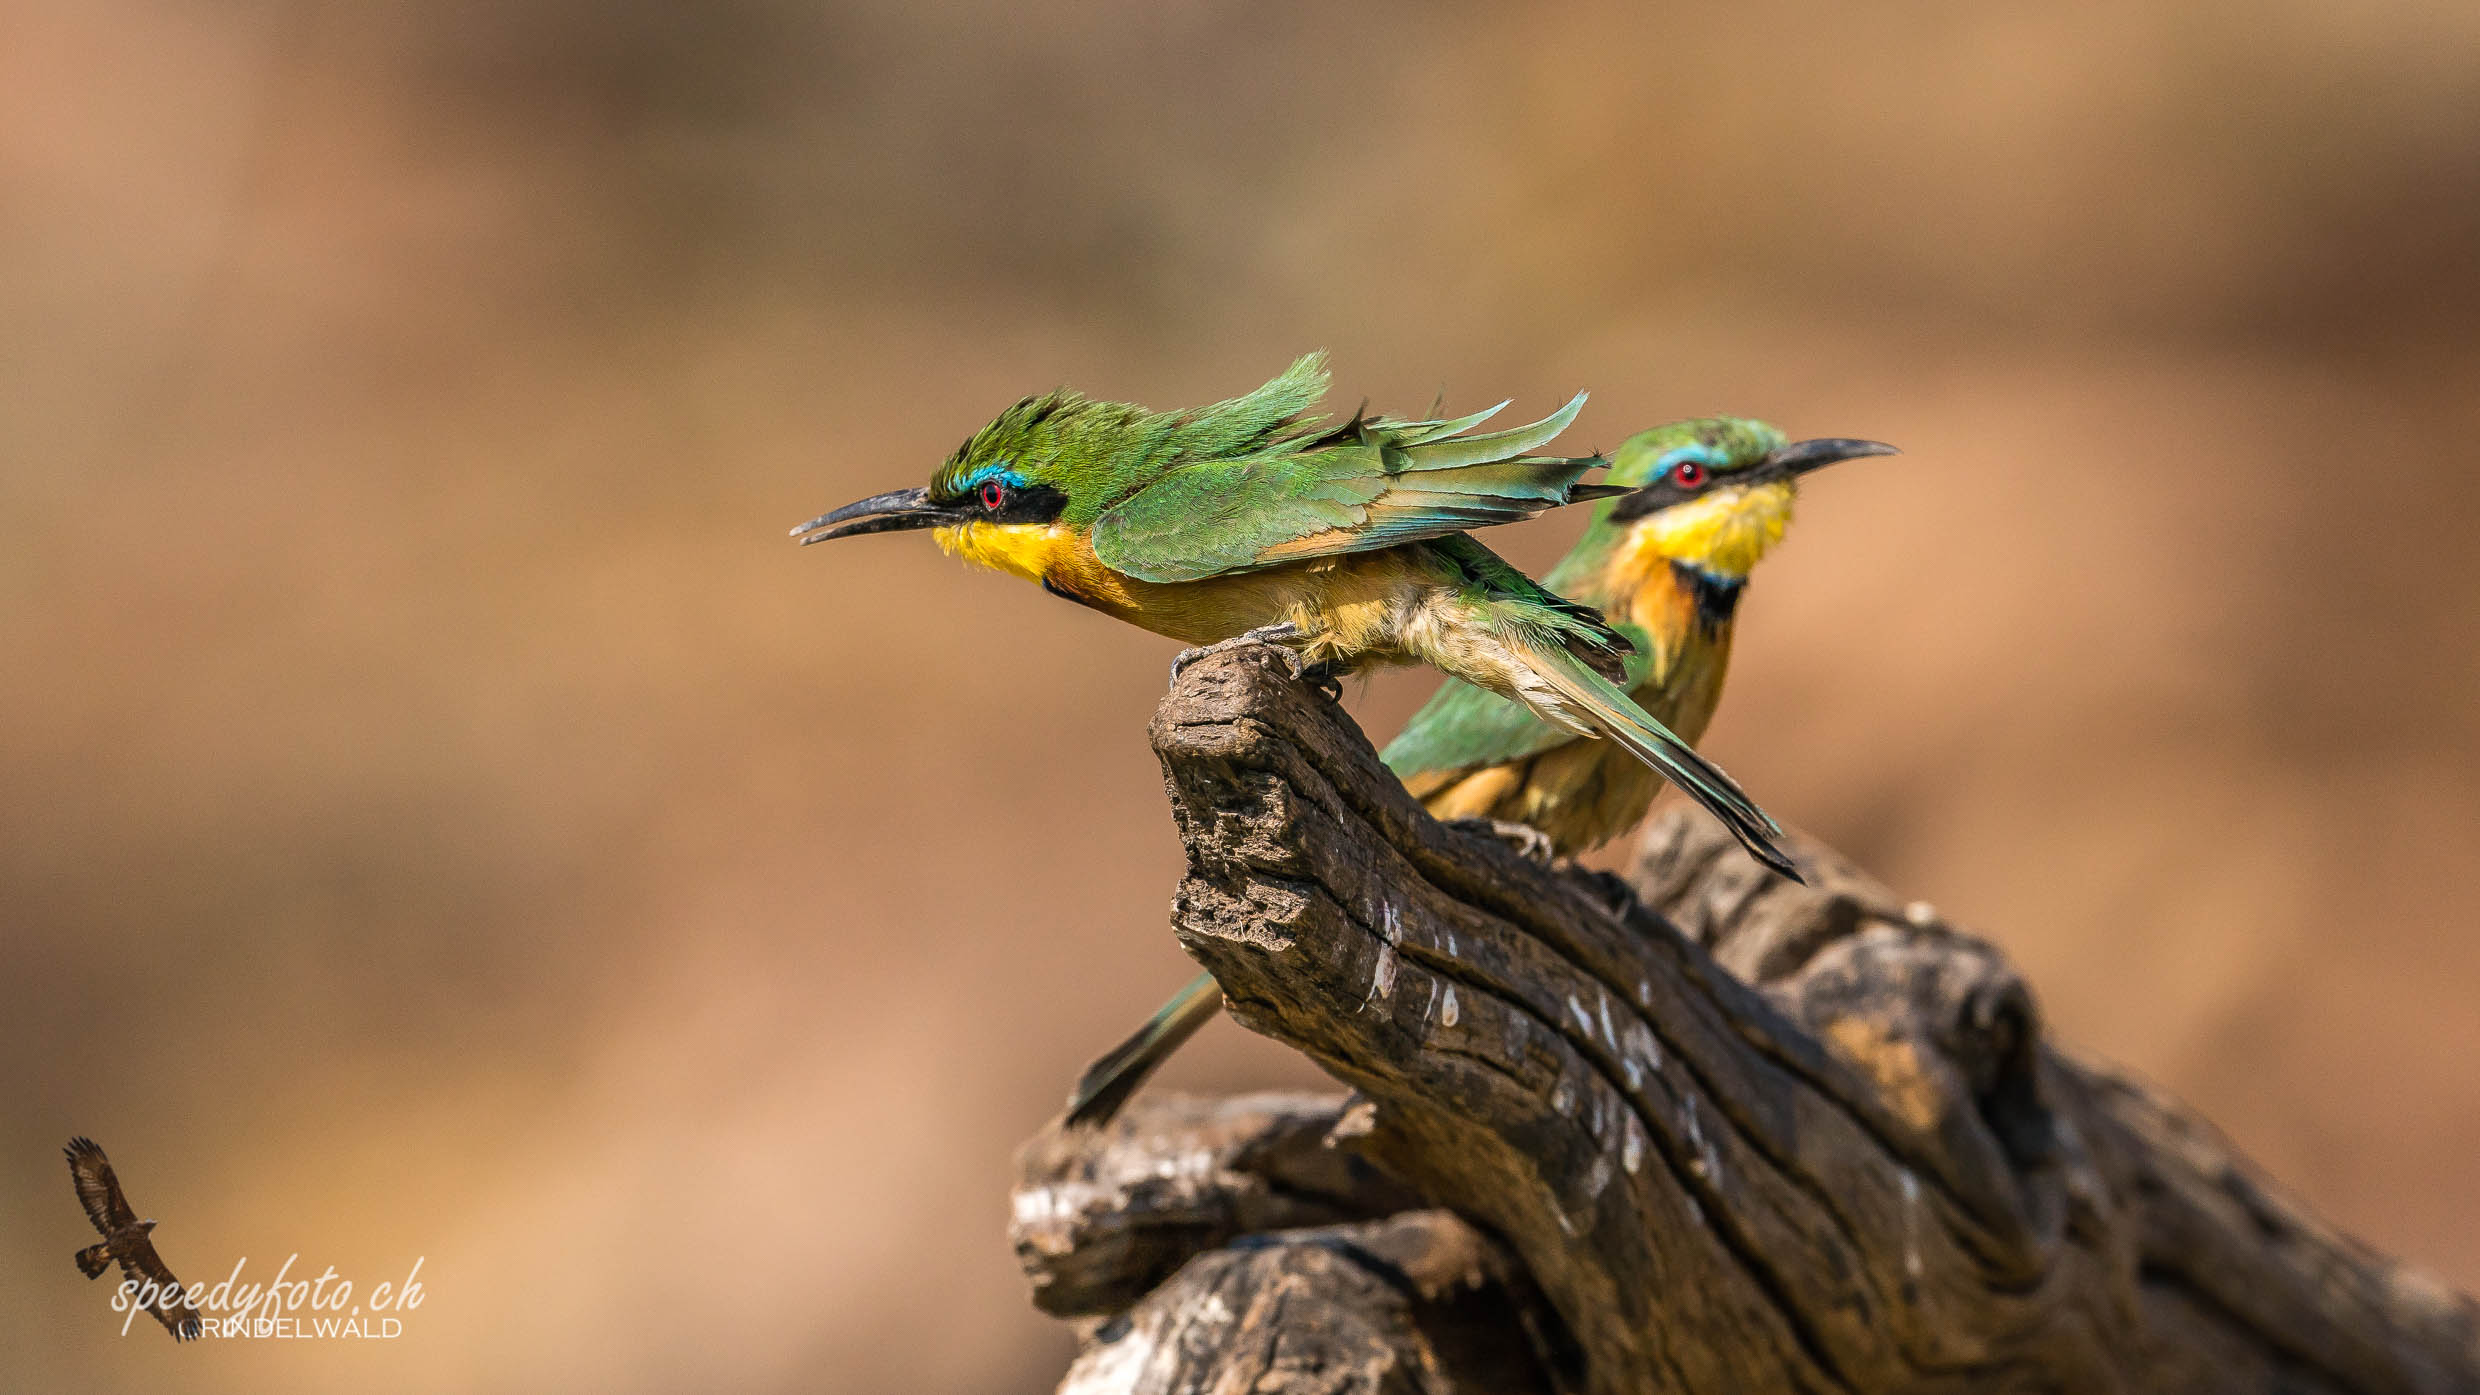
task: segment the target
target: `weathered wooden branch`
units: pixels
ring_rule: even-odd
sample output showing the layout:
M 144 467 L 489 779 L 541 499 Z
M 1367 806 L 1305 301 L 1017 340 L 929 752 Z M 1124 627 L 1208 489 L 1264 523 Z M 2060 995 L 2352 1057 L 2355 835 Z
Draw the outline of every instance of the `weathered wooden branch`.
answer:
M 1048 1132 L 1023 1154 L 1016 1237 L 1045 1307 L 1098 1317 L 1066 1390 L 2230 1391 L 2480 1391 L 2480 1308 L 2329 1230 L 2271 1189 L 2209 1126 L 2153 1092 L 2068 1056 L 2044 1038 L 2034 998 L 1996 951 L 1807 844 L 1808 886 L 1769 877 L 1691 809 L 1656 819 L 1629 878 L 1539 865 L 1494 839 L 1433 822 L 1401 791 L 1349 718 L 1255 650 L 1193 664 L 1158 711 L 1152 732 L 1190 863 L 1174 905 L 1181 943 L 1219 979 L 1240 1022 L 1299 1048 L 1360 1094 L 1354 1102 L 1262 1098 L 1217 1104 L 1147 1098 L 1104 1134 Z

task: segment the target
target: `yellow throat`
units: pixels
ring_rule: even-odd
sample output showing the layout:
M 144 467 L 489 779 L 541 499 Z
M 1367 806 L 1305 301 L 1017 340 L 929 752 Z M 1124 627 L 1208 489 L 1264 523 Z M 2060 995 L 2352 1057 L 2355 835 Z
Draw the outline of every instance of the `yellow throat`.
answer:
M 1639 522 L 1632 535 L 1631 560 L 1641 566 L 1657 561 L 1684 563 L 1720 577 L 1745 579 L 1769 550 L 1781 541 L 1792 516 L 1797 487 L 1786 480 L 1744 487 L 1717 489 L 1698 499 L 1668 508 Z

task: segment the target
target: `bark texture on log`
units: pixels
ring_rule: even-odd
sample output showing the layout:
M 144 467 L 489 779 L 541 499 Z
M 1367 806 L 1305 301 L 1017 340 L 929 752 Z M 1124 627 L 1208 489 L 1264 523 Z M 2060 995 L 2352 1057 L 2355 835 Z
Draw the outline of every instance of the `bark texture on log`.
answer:
M 1243 1236 L 1384 1217 L 1427 1204 L 1355 1153 L 1327 1145 L 1340 1116 L 1340 1101 L 1324 1095 L 1260 1094 L 1215 1101 L 1176 1096 L 1146 1097 L 1100 1131 L 1052 1129 L 1020 1149 L 1011 1236 L 1041 1310 L 1065 1318 L 1116 1314 L 1131 1307 L 1190 1257 Z
M 1533 1358 L 1519 1303 L 1511 1298 L 1504 1254 L 1448 1211 L 1424 1209 L 1357 1226 L 1279 1232 L 1259 1243 L 1208 1251 L 1180 1270 L 1178 1281 L 1154 1291 L 1089 1342 L 1059 1388 L 1067 1395 L 1109 1395 L 1132 1390 L 1266 1392 L 1379 1392 L 1396 1395 L 1553 1395 Z
M 1103 1136 L 1051 1133 L 1027 1147 L 1018 1242 L 1053 1312 L 1128 1312 L 1097 1329 L 1068 1388 L 1691 1391 L 2161 1390 L 2443 1392 L 2480 1390 L 2480 1314 L 2471 1302 L 2328 1230 L 2261 1180 L 2209 1126 L 2141 1086 L 2069 1057 L 2044 1039 L 2034 997 L 1994 950 L 1809 844 L 1806 887 L 1769 876 L 1692 808 L 1656 818 L 1629 878 L 1540 866 L 1492 838 L 1428 820 L 1340 709 L 1285 676 L 1272 654 L 1240 649 L 1191 665 L 1157 714 L 1152 732 L 1190 863 L 1173 916 L 1182 944 L 1221 981 L 1235 1018 L 1305 1052 L 1363 1096 L 1359 1103 L 1149 1104 Z M 1424 1339 L 1423 1317 L 1449 1293 L 1499 1316 L 1473 1325 L 1505 1361 L 1476 1385 L 1477 1352 Z M 1387 1254 L 1432 1254 L 1458 1284 L 1378 1281 L 1350 1253 Z M 1265 1344 L 1314 1330 L 1333 1367 L 1267 1365 Z M 1351 1170 L 1346 1153 L 1371 1160 L 1395 1182 Z M 1307 1369 L 1360 1374 L 1319 1385 Z

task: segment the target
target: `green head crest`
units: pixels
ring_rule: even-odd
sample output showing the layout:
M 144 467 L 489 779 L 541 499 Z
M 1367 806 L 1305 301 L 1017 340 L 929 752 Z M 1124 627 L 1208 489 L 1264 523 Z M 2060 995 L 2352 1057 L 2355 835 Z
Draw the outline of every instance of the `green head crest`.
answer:
M 1758 420 L 1729 417 L 1707 417 L 1669 423 L 1631 436 L 1612 456 L 1606 484 L 1633 487 L 1650 484 L 1683 462 L 1692 462 L 1708 475 L 1724 475 L 1753 468 L 1788 440 L 1778 428 Z
M 1065 388 L 1016 403 L 958 447 L 933 476 L 926 495 L 934 505 L 986 504 L 994 489 L 1015 493 L 1048 489 L 1059 495 L 1072 522 L 1084 521 L 1144 479 L 1176 462 L 1243 456 L 1265 447 L 1279 434 L 1305 425 L 1301 415 L 1324 394 L 1329 380 L 1323 353 L 1311 353 L 1250 394 L 1202 407 L 1165 413 L 1126 403 L 1097 401 Z
M 937 507 L 971 506 L 992 498 L 1043 491 L 1063 507 L 1083 491 L 1077 486 L 1101 482 L 1094 467 L 1144 439 L 1153 414 L 1130 404 L 1096 401 L 1065 387 L 1045 395 L 1023 399 L 974 433 L 934 472 L 926 491 L 927 501 Z

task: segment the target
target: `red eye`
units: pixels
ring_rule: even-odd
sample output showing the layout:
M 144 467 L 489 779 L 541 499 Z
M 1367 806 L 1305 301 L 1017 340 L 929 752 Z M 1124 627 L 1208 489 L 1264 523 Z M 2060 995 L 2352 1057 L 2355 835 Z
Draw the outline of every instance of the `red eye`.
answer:
M 979 499 L 984 509 L 995 512 L 1000 509 L 1006 501 L 1006 492 L 1004 484 L 996 478 L 983 481 L 979 489 Z
M 1684 488 L 1695 488 L 1705 482 L 1707 472 L 1703 466 L 1694 461 L 1681 461 L 1673 468 L 1672 479 L 1677 486 Z

